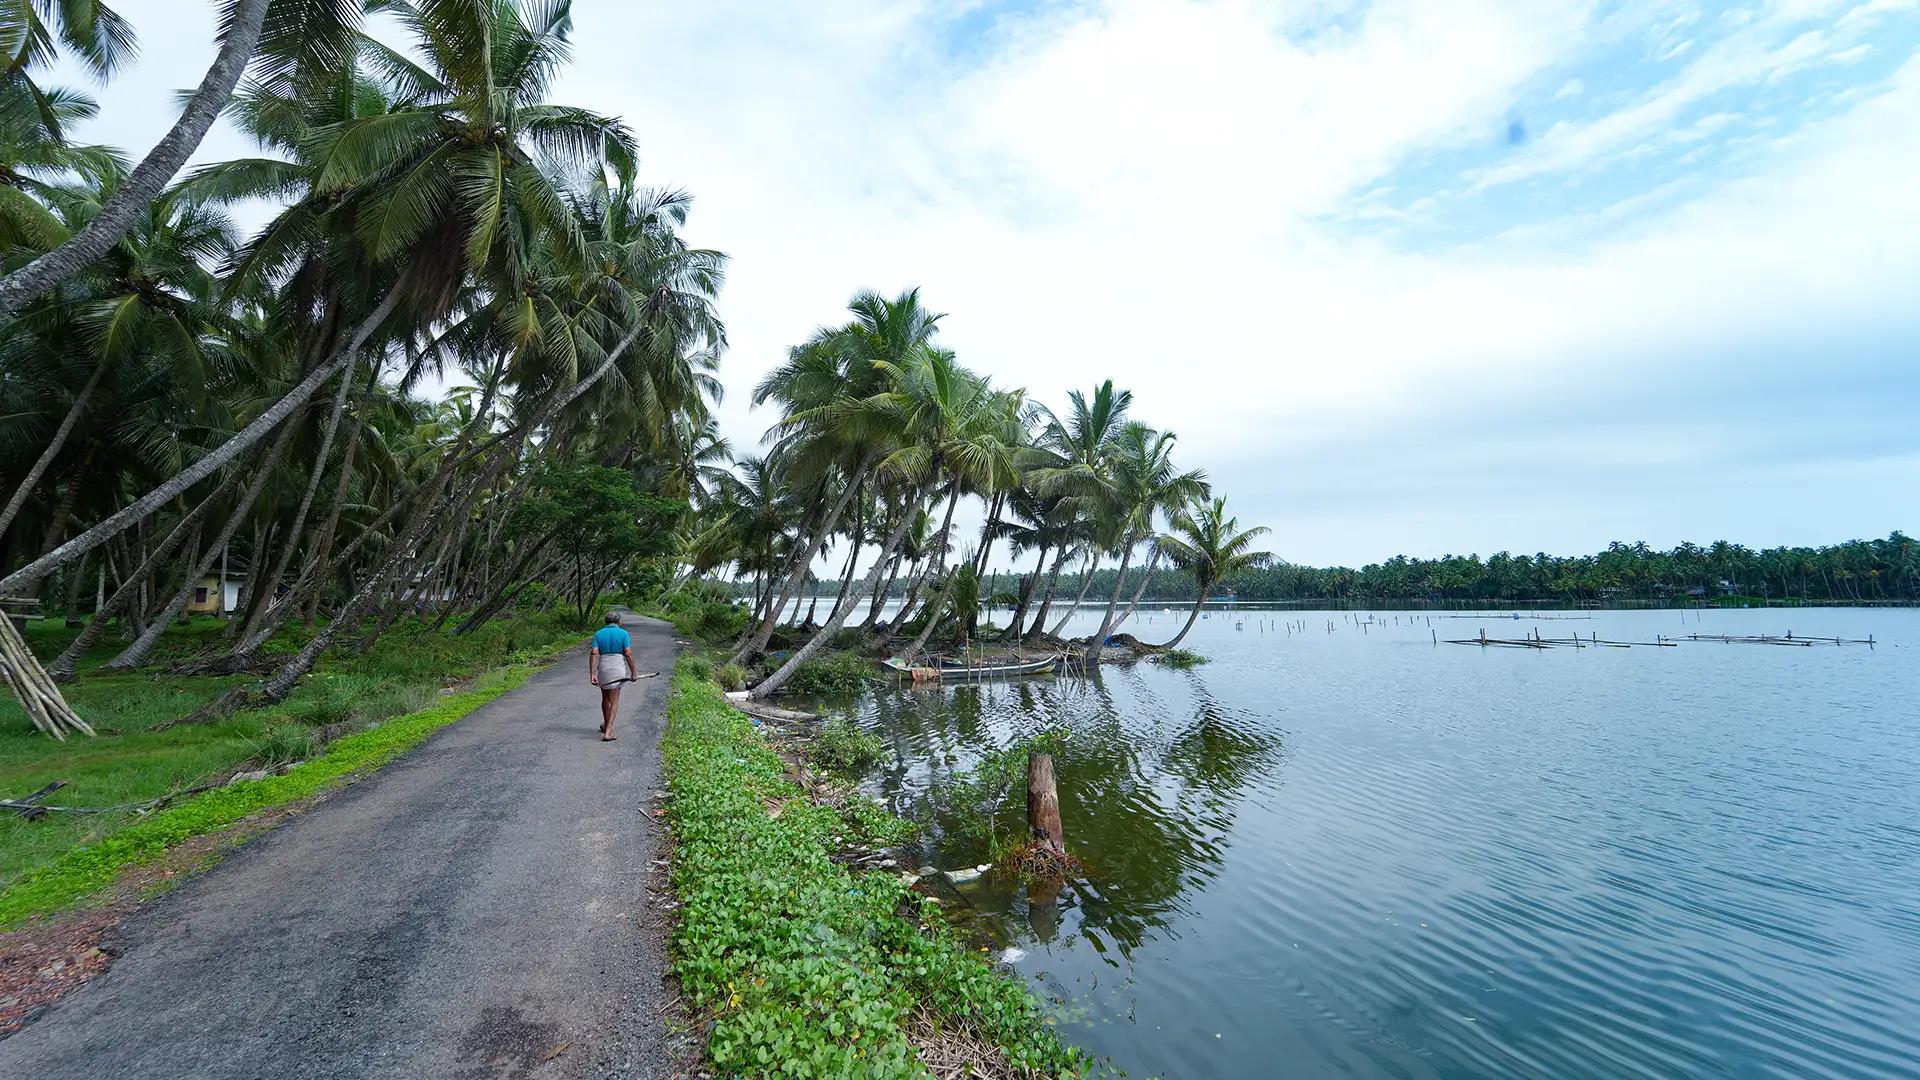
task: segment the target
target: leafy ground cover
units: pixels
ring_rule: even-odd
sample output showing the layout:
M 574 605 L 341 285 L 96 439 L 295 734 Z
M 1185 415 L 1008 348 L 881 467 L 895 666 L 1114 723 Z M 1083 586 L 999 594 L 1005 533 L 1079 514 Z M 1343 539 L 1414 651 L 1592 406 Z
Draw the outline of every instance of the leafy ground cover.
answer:
M 168 631 L 150 669 L 123 674 L 98 673 L 97 666 L 118 651 L 119 643 L 107 642 L 83 659 L 77 680 L 62 689 L 70 702 L 102 732 L 99 738 L 55 742 L 35 730 L 10 695 L 0 695 L 0 797 L 18 797 L 59 779 L 69 783 L 48 801 L 72 806 L 99 807 L 138 803 L 225 779 L 249 765 L 272 766 L 310 758 L 332 736 L 402 716 L 441 715 L 451 703 L 465 702 L 468 711 L 489 698 L 443 697 L 445 688 L 485 671 L 528 659 L 580 634 L 571 618 L 551 613 L 516 613 L 459 638 L 402 623 L 365 654 L 342 650 L 329 656 L 287 700 L 273 708 L 240 712 L 216 723 L 161 727 L 254 678 L 165 675 L 174 662 L 219 645 L 224 622 L 205 617 Z M 131 827 L 150 828 L 173 810 L 143 819 L 131 813 L 57 814 L 30 821 L 13 814 L 0 815 L 0 885 L 9 897 L 41 871 L 80 850 L 120 851 L 105 844 Z M 78 631 L 43 623 L 33 628 L 29 641 L 43 658 L 58 654 Z M 52 896 L 70 894 L 65 888 L 43 893 L 25 909 L 17 898 L 6 901 L 5 911 L 43 910 Z M 305 635 L 296 631 L 270 643 L 275 650 L 298 649 Z M 367 743 L 343 741 L 330 747 L 329 758 Z M 490 679 L 482 684 L 495 695 L 502 690 Z
M 718 689 L 684 660 L 675 672 L 664 750 L 671 795 L 668 817 L 679 845 L 672 879 L 683 903 L 677 931 L 675 969 L 692 1010 L 713 1020 L 708 1052 L 722 1075 L 783 1077 L 924 1076 L 923 1053 L 959 1041 L 985 1046 L 992 1057 L 982 1075 L 1082 1076 L 1090 1066 L 1083 1054 L 1059 1042 L 1032 994 L 942 927 L 938 907 L 886 871 L 855 873 L 829 856 L 846 837 L 884 843 L 898 833 L 878 807 L 855 802 L 845 812 L 807 800 L 750 720 L 725 704 Z

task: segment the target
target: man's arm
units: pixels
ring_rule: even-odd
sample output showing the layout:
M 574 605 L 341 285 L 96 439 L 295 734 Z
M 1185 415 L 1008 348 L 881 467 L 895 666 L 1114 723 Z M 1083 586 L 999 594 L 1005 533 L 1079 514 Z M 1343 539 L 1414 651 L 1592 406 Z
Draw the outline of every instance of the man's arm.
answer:
M 597 659 L 599 652 L 597 644 L 590 646 L 589 657 L 589 678 L 591 684 L 597 685 Z

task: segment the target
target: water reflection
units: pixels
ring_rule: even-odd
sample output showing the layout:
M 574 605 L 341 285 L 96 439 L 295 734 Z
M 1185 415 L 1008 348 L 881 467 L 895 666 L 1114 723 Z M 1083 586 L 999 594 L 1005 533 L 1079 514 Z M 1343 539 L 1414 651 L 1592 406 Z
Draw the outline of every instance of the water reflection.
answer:
M 1170 937 L 1169 918 L 1218 873 L 1237 810 L 1261 776 L 1281 760 L 1279 736 L 1250 725 L 1211 696 L 1201 675 L 1190 671 L 1170 686 L 1150 688 L 1132 673 L 1115 670 L 1077 678 L 921 689 L 887 688 L 863 702 L 862 724 L 888 742 L 893 754 L 871 781 L 882 800 L 898 813 L 929 824 L 920 856 L 941 867 L 966 867 L 990 858 L 989 843 L 964 820 L 980 811 L 962 784 L 985 758 L 1049 728 L 1066 733 L 1054 757 L 1068 845 L 1087 867 L 1086 881 L 1062 889 L 1033 891 L 991 873 L 961 895 L 974 909 L 996 918 L 1005 937 L 1069 949 L 1083 946 L 1116 965 L 1156 931 Z M 1003 837 L 1024 831 L 1024 788 L 1015 785 L 995 800 L 993 827 Z

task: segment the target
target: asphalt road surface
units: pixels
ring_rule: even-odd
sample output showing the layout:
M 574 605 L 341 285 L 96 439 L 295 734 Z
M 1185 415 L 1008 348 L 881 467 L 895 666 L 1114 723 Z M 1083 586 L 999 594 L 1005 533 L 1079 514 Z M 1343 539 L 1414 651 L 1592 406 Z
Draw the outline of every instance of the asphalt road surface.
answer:
M 658 881 L 659 827 L 643 819 L 659 786 L 659 744 L 674 648 L 669 624 L 627 616 L 638 669 L 663 673 L 625 688 L 615 742 L 599 741 L 598 692 L 586 682 L 584 646 L 386 767 L 255 840 L 129 919 L 109 942 L 116 964 L 0 1045 L 0 1077 L 54 1078 L 661 1077 L 672 1075 L 662 921 L 646 887 Z

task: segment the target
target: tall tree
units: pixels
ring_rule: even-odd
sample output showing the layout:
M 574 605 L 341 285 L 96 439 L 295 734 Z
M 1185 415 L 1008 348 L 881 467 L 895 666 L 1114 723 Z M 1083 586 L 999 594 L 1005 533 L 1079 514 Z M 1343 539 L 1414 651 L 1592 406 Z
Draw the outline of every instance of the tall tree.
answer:
M 1174 649 L 1190 632 L 1213 588 L 1227 575 L 1268 565 L 1272 558 L 1270 552 L 1252 550 L 1252 544 L 1270 530 L 1264 527 L 1241 529 L 1237 519 L 1228 515 L 1224 498 L 1216 498 L 1211 501 L 1176 510 L 1171 516 L 1169 533 L 1159 538 L 1160 547 L 1174 565 L 1188 573 L 1195 583 L 1196 597 L 1187 621 L 1173 638 L 1158 648 Z

